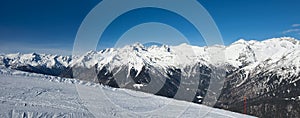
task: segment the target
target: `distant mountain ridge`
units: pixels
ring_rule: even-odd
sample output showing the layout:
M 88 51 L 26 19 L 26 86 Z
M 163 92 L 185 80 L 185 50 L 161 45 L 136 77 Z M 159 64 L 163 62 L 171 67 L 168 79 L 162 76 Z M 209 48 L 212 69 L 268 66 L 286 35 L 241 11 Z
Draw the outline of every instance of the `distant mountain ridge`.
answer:
M 228 46 L 221 46 L 201 47 L 184 44 L 176 46 L 166 46 L 168 45 L 146 47 L 138 43 L 115 49 L 111 48 L 99 51 L 91 51 L 79 57 L 74 58 L 67 56 L 40 54 L 16 54 L 0 55 L 0 67 L 51 75 L 66 77 L 73 77 L 93 82 L 97 82 L 114 87 L 119 87 L 132 89 L 169 97 L 206 104 L 203 97 L 209 93 L 209 83 L 218 78 L 225 77 L 224 87 L 222 84 L 222 92 L 215 106 L 239 112 L 243 112 L 243 98 L 245 95 L 248 99 L 248 114 L 264 117 L 270 117 L 274 116 L 283 117 L 300 117 L 300 88 L 298 88 L 300 76 L 300 41 L 294 38 L 286 37 L 269 39 L 264 41 L 252 41 L 239 40 Z M 150 90 L 146 85 L 152 82 L 158 85 L 164 82 L 160 90 Z M 188 94 L 196 94 L 191 98 L 176 98 L 177 91 L 183 91 L 188 97 Z M 217 50 L 222 51 L 219 59 L 212 58 L 212 52 Z M 226 75 L 215 75 L 215 72 L 225 71 Z M 272 111 L 278 111 L 273 114 L 268 113 Z M 209 98 L 215 100 L 215 98 Z

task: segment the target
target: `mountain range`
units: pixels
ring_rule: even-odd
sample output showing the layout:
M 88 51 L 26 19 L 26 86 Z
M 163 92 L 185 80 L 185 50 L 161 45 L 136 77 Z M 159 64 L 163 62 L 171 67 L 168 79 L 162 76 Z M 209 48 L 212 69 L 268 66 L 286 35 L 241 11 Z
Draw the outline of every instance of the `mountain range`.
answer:
M 12 54 L 0 55 L 0 68 L 6 68 L 49 75 L 71 78 L 76 78 L 82 80 L 99 83 L 113 87 L 120 88 L 126 88 L 154 94 L 216 107 L 233 111 L 243 113 L 245 108 L 247 114 L 262 117 L 300 117 L 300 89 L 298 86 L 300 83 L 300 41 L 294 38 L 288 37 L 282 37 L 260 41 L 250 40 L 252 41 L 239 40 L 228 46 L 223 46 L 219 45 L 202 47 L 183 44 L 176 46 L 170 46 L 166 45 L 158 46 L 154 45 L 149 47 L 144 46 L 138 43 L 120 48 L 111 48 L 98 51 L 91 51 L 79 56 L 65 56 L 33 53 L 29 54 Z

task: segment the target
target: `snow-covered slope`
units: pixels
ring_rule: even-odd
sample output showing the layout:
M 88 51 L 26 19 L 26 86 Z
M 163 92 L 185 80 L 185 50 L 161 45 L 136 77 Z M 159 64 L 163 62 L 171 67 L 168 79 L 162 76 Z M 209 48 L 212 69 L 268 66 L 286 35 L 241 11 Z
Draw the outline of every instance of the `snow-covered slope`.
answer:
M 129 90 L 123 89 L 117 89 L 106 87 L 100 85 L 76 80 L 50 76 L 46 76 L 7 69 L 2 69 L 0 76 L 0 118 L 33 118 L 40 117 L 44 118 L 55 117 L 109 117 L 197 117 L 201 116 L 206 117 L 226 117 L 230 118 L 234 117 L 238 118 L 243 117 L 252 117 L 250 116 L 244 115 L 223 110 L 217 109 L 195 104 L 166 98 Z M 85 92 L 77 92 L 77 90 L 83 91 Z

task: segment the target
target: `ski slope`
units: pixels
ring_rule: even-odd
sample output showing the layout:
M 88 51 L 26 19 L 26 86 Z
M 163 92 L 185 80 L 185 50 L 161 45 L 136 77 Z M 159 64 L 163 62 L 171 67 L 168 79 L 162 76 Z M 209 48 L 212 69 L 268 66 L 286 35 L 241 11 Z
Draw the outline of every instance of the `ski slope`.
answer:
M 36 74 L 6 69 L 6 70 L 1 69 L 0 74 L 0 118 L 11 118 L 53 117 L 130 117 L 184 117 L 231 118 L 252 117 L 249 116 L 219 109 L 212 108 L 205 106 L 187 102 L 175 100 L 172 99 L 124 89 L 117 89 L 71 79 Z

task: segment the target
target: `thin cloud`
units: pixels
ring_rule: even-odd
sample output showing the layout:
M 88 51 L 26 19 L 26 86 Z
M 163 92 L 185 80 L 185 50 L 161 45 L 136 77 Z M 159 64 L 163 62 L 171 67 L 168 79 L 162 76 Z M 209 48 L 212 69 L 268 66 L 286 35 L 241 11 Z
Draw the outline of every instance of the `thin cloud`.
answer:
M 290 29 L 285 31 L 281 32 L 284 34 L 286 34 L 296 32 L 300 32 L 300 29 Z
M 292 27 L 300 27 L 300 24 L 293 24 Z

